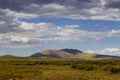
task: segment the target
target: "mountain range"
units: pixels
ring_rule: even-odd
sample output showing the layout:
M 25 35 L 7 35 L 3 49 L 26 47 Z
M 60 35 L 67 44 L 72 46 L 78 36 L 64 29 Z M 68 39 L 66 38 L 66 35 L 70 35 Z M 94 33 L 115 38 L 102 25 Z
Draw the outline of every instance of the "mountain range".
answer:
M 30 57 L 34 58 L 47 59 L 52 59 L 50 58 L 54 59 L 52 58 L 57 59 L 80 59 L 84 60 L 85 58 L 85 60 L 94 59 L 119 59 L 120 57 L 116 56 L 105 55 L 97 54 L 90 53 L 86 53 L 80 50 L 74 49 L 69 49 L 65 48 L 67 49 L 55 50 L 46 50 L 39 52 L 36 53 L 30 56 Z
M 17 56 L 9 55 L 0 56 L 0 59 L 24 59 L 22 58 L 27 59 L 69 59 L 67 60 L 71 59 L 75 59 L 79 60 L 77 59 L 84 60 L 89 60 L 104 59 L 120 59 L 120 57 L 118 56 L 103 55 L 100 54 L 86 53 L 80 50 L 76 49 L 71 49 L 65 48 L 67 49 L 53 50 L 46 50 L 39 52 L 37 52 L 29 56 L 25 57 L 21 57 Z

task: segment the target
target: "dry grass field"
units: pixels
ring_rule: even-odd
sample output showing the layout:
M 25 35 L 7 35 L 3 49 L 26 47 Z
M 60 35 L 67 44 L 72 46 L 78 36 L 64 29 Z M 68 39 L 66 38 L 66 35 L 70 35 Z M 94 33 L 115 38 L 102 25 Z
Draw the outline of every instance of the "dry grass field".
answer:
M 1 60 L 0 63 L 0 80 L 120 80 L 120 66 L 119 68 L 120 63 L 119 60 L 111 61 L 112 60 L 102 61 L 56 61 L 47 61 L 29 60 L 31 61 L 25 60 L 20 61 L 18 60 Z

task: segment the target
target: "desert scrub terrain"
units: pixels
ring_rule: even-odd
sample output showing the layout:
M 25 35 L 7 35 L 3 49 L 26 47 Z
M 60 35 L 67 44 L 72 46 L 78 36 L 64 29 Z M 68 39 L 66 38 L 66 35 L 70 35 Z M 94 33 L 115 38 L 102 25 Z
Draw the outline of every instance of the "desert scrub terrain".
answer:
M 0 63 L 0 80 L 120 80 L 120 61 L 118 60 L 107 60 L 89 61 L 68 61 L 56 60 L 52 61 L 44 60 L 45 61 L 37 60 L 1 60 Z

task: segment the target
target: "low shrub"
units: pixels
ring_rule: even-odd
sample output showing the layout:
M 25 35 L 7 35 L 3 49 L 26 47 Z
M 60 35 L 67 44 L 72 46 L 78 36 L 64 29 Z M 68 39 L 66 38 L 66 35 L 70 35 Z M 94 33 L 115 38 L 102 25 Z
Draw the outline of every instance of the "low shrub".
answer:
M 119 73 L 120 71 L 120 66 L 116 65 L 117 66 L 111 66 L 109 70 L 110 72 L 115 73 Z
M 105 65 L 103 68 L 104 71 L 108 71 L 112 73 L 120 73 L 120 66 L 118 65 Z
M 96 68 L 96 66 L 91 64 L 75 64 L 71 66 L 71 68 L 81 70 L 87 70 L 87 71 L 91 70 L 95 70 Z

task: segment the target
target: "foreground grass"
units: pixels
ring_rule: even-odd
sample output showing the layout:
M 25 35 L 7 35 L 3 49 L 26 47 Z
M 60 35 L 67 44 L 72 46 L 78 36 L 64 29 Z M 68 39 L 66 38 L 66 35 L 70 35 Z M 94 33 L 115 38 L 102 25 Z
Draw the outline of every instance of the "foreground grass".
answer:
M 0 61 L 0 80 L 120 80 L 120 74 L 119 70 L 120 62 L 119 60 L 115 61 L 33 61 L 21 60 L 23 61 L 15 60 L 11 60 L 13 61 L 7 60 L 4 60 Z M 110 70 L 114 69 L 113 68 L 118 70 L 118 72 L 111 72 Z M 93 67 L 91 69 L 91 66 L 95 66 Z M 113 67 L 116 66 L 118 67 Z

